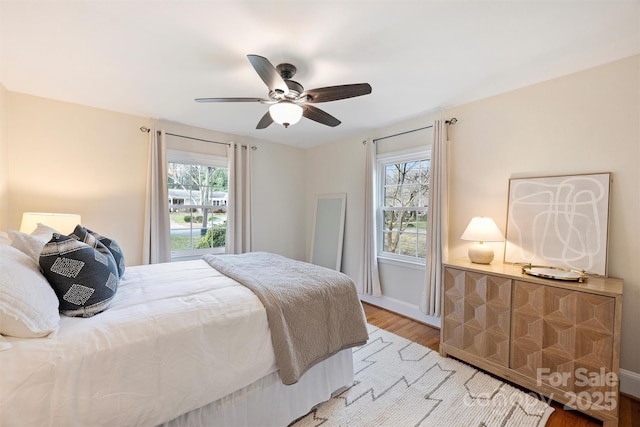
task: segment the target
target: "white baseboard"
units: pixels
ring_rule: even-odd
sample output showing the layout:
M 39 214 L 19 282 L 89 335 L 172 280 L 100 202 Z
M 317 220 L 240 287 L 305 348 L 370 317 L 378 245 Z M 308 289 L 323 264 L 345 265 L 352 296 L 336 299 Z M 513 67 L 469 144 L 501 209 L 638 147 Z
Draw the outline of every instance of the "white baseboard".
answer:
M 628 370 L 620 369 L 620 392 L 633 396 L 636 398 L 640 399 L 640 374 Z
M 377 306 L 396 313 L 417 321 L 424 323 L 437 328 L 440 328 L 441 324 L 441 320 L 439 317 L 429 316 L 421 312 L 418 306 L 399 300 L 384 296 L 380 297 L 375 297 L 368 295 L 359 295 L 360 299 L 364 302 Z

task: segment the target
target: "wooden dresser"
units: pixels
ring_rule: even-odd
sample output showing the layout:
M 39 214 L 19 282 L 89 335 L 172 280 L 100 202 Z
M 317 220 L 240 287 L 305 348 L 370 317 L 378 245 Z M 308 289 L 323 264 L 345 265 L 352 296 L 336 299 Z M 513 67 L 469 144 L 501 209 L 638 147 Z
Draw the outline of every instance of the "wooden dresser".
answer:
M 440 351 L 443 356 L 449 355 L 532 391 L 602 420 L 606 427 L 617 426 L 618 412 L 620 328 L 623 283 L 622 279 L 589 277 L 584 283 L 546 279 L 523 274 L 520 267 L 496 262 L 488 265 L 471 263 L 467 258 L 444 264 L 444 290 L 442 294 L 442 323 Z

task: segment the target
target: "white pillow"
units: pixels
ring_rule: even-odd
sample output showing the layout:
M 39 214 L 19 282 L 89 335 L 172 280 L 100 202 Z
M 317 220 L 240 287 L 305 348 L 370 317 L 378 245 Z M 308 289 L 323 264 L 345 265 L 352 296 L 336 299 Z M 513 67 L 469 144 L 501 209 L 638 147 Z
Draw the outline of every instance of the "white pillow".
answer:
M 46 336 L 57 329 L 60 319 L 58 310 L 59 302 L 54 291 L 38 268 L 26 254 L 9 245 L 0 245 L 0 335 L 27 338 L 33 338 Z
M 12 241 L 11 240 L 6 232 L 2 231 L 0 231 L 0 244 L 11 244 Z
M 12 240 L 11 245 L 26 254 L 34 261 L 36 265 L 39 265 L 39 261 L 40 255 L 45 244 L 51 240 L 53 233 L 57 233 L 57 231 L 45 225 L 38 223 L 37 228 L 30 234 L 17 231 L 10 231 L 9 234 Z
M 52 237 L 53 233 L 57 233 L 60 234 L 57 230 L 50 227 L 44 224 L 40 223 L 38 223 L 36 229 L 32 232 L 31 233 L 32 236 L 36 236 L 47 237 L 50 239 Z

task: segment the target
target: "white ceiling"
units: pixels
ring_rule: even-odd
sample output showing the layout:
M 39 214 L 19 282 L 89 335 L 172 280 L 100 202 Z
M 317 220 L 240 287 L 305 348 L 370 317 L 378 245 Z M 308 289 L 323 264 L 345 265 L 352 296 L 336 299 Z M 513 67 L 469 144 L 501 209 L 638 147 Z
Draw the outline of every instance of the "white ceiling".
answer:
M 191 1 L 186 0 L 142 1 L 90 0 L 0 0 L 0 80 L 8 90 L 149 117 L 174 121 L 208 129 L 304 147 L 308 147 L 362 133 L 431 112 L 545 80 L 640 53 L 640 1 L 587 0 L 491 1 L 325 0 Z M 254 128 L 268 107 L 258 103 L 203 104 L 192 101 L 197 97 L 267 97 L 267 89 L 247 59 L 246 54 L 262 54 L 274 64 L 291 62 L 299 69 L 294 79 L 308 89 L 341 84 L 368 82 L 374 88 L 371 95 L 314 105 L 337 117 L 343 123 L 334 129 L 306 119 L 287 129 L 275 124 L 262 131 Z

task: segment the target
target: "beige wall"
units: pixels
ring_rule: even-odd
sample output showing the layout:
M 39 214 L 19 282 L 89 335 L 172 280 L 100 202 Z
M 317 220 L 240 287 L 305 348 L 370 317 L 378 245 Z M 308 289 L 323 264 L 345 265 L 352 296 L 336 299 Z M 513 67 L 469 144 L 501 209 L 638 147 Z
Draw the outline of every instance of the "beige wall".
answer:
M 9 183 L 9 199 L 10 213 L 7 229 L 19 229 L 22 211 L 79 213 L 82 217 L 83 225 L 117 240 L 124 250 L 128 264 L 140 263 L 142 231 L 141 224 L 144 212 L 146 169 L 147 135 L 140 132 L 139 127 L 150 123 L 148 119 L 10 92 L 8 96 Z
M 6 229 L 5 225 L 7 224 L 9 212 L 8 189 L 8 146 L 7 125 L 6 102 L 7 92 L 4 86 L 0 82 L 0 230 Z
M 305 232 L 306 228 L 306 205 L 307 195 L 305 183 L 306 179 L 306 151 L 281 144 L 265 143 L 259 145 L 253 156 L 253 173 L 252 242 L 254 251 L 271 251 L 298 260 L 306 260 Z
M 307 217 L 306 250 L 307 260 L 310 254 L 316 196 L 321 194 L 346 193 L 346 200 L 345 227 L 344 231 L 342 261 L 342 271 L 355 280 L 359 277 L 360 253 L 361 238 L 363 230 L 362 223 L 364 196 L 362 191 L 364 175 L 364 148 L 362 144 L 362 139 L 357 140 L 353 139 L 323 145 L 307 150 L 307 175 L 309 179 L 307 183 Z
M 8 195 L 2 198 L 3 208 L 7 206 L 7 217 L 0 229 L 18 229 L 23 211 L 71 212 L 80 214 L 84 225 L 116 239 L 123 248 L 128 265 L 141 264 L 145 191 L 146 185 L 148 134 L 140 131 L 141 126 L 152 126 L 151 119 L 6 91 L 7 125 Z M 295 259 L 305 259 L 304 231 L 306 222 L 305 209 L 304 165 L 306 157 L 304 150 L 165 122 L 156 122 L 158 126 L 171 132 L 199 138 L 243 143 L 257 146 L 254 156 L 254 249 L 279 253 Z M 172 144 L 206 152 L 213 148 L 211 144 L 201 143 L 199 147 L 191 141 L 172 138 Z M 0 197 L 2 196 L 3 158 L 0 151 Z
M 459 238 L 472 216 L 481 215 L 493 217 L 504 233 L 506 222 L 508 181 L 511 177 L 538 176 L 601 172 L 613 172 L 609 261 L 609 275 L 625 279 L 621 365 L 623 369 L 640 374 L 640 342 L 637 338 L 637 326 L 640 320 L 640 55 L 619 61 L 443 111 L 391 127 L 380 128 L 374 133 L 318 147 L 309 150 L 308 200 L 308 218 L 312 219 L 311 203 L 315 192 L 347 192 L 347 215 L 344 272 L 360 281 L 361 234 L 363 209 L 364 151 L 361 142 L 367 136 L 374 138 L 416 128 L 430 123 L 435 117 L 458 118 L 457 124 L 449 127 L 450 197 L 449 258 L 464 257 L 470 244 Z M 380 266 L 383 295 L 415 305 L 420 297 L 421 276 L 400 267 Z M 402 143 L 385 139 L 384 150 L 405 148 Z M 497 261 L 503 258 L 503 244 L 494 244 Z M 306 234 L 311 235 L 310 220 Z

